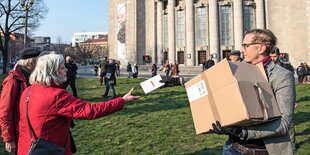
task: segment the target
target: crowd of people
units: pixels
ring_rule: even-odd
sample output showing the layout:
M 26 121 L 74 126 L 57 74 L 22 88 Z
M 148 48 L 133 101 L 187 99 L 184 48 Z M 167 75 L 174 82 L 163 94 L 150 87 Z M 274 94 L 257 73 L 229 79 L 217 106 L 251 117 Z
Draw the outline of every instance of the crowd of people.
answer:
M 111 89 L 112 97 L 108 101 L 92 104 L 86 101 L 79 99 L 75 85 L 76 75 L 78 68 L 70 56 L 65 58 L 61 55 L 53 52 L 43 54 L 38 50 L 21 52 L 21 58 L 3 81 L 0 102 L 0 124 L 6 151 L 13 153 L 26 154 L 34 148 L 30 146 L 36 139 L 40 138 L 63 147 L 66 155 L 72 155 L 70 133 L 69 129 L 73 119 L 96 119 L 123 109 L 125 102 L 137 100 L 140 97 L 132 95 L 132 89 L 122 97 L 117 97 L 114 86 L 117 84 L 116 79 L 120 65 L 117 61 L 104 57 L 100 62 L 97 71 L 100 75 L 100 85 L 105 85 L 105 91 L 101 97 L 107 97 Z M 293 136 L 288 133 L 294 127 L 292 122 L 296 97 L 294 75 L 294 69 L 292 65 L 283 63 L 279 57 L 280 50 L 276 48 L 277 42 L 277 38 L 270 30 L 264 29 L 253 29 L 246 32 L 243 40 L 241 49 L 233 51 L 227 56 L 228 61 L 248 63 L 254 65 L 260 63 L 264 66 L 269 83 L 273 91 L 281 112 L 281 117 L 262 124 L 243 126 L 234 126 L 222 127 L 218 119 L 213 123 L 211 133 L 228 135 L 228 138 L 223 148 L 223 154 L 227 155 L 260 154 L 266 155 L 271 154 L 277 154 L 290 155 L 294 153 Z M 175 85 L 180 78 L 179 64 L 167 62 L 159 69 L 155 63 L 150 68 L 151 76 L 156 76 L 158 70 L 163 70 L 168 83 L 173 78 Z M 309 69 L 306 63 L 302 63 L 296 70 L 299 82 L 304 83 L 306 77 L 309 73 Z M 135 64 L 132 66 L 128 61 L 127 68 L 128 78 L 137 78 L 139 74 L 139 67 Z M 203 70 L 207 70 L 215 64 L 211 53 L 208 60 L 203 65 Z M 73 95 L 65 89 L 69 84 L 71 88 Z

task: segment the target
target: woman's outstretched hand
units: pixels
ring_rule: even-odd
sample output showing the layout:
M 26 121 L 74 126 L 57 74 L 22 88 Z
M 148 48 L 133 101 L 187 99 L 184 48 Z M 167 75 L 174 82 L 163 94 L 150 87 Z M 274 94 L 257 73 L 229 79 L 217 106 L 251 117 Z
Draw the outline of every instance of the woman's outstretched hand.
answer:
M 139 96 L 134 96 L 131 94 L 133 90 L 133 88 L 131 88 L 131 90 L 126 94 L 121 98 L 123 98 L 125 102 L 132 101 L 137 99 L 141 97 Z

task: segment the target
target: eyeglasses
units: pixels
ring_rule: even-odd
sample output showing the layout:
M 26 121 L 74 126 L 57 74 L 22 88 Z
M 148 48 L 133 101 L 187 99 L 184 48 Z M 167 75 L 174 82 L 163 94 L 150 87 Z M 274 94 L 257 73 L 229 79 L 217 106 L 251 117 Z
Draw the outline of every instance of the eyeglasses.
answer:
M 247 49 L 249 46 L 257 44 L 261 44 L 259 43 L 253 43 L 245 44 L 247 43 L 243 43 L 240 45 L 244 48 L 242 49 Z

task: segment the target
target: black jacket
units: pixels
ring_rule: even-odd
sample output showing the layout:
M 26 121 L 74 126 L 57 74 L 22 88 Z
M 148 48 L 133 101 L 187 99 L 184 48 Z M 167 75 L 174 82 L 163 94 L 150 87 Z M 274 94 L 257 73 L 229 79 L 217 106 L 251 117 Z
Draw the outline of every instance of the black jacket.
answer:
M 65 63 L 65 67 L 67 70 L 67 78 L 69 79 L 76 78 L 76 76 L 78 68 L 76 64 L 74 63 L 70 63 L 72 62 L 68 63 Z

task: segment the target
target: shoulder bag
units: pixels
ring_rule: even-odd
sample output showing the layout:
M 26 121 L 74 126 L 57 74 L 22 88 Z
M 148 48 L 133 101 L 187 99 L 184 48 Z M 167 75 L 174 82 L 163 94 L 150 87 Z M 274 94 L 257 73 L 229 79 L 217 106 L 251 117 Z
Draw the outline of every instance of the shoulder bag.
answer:
M 106 73 L 106 76 L 104 76 L 108 79 L 110 79 L 112 75 L 112 73 Z
M 30 133 L 31 137 L 34 137 L 35 139 L 36 140 L 32 140 L 30 150 L 29 148 L 28 155 L 45 155 L 49 154 L 54 155 L 64 155 L 65 151 L 65 147 L 67 142 L 67 138 L 64 147 L 62 147 L 58 145 L 42 139 L 38 137 L 37 136 L 34 131 L 31 125 L 28 115 L 28 108 L 29 96 L 30 88 L 29 88 L 27 93 L 26 102 L 26 117 L 28 122 L 28 126 Z

